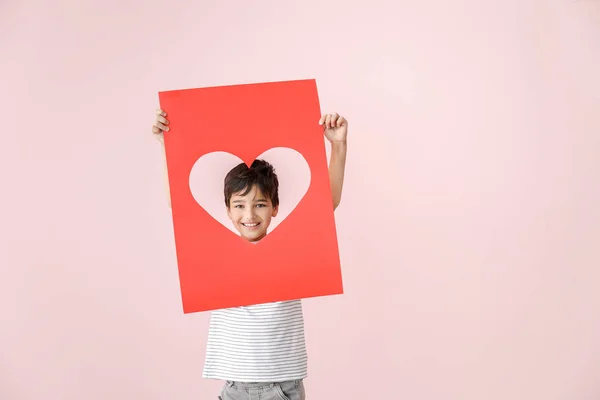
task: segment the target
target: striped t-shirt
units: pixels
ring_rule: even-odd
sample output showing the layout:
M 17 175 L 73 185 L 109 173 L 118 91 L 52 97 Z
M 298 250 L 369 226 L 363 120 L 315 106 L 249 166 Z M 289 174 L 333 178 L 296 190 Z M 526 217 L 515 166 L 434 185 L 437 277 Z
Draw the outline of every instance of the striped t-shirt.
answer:
M 305 343 L 303 314 L 301 300 L 295 300 L 216 310 L 211 315 L 203 378 L 243 382 L 279 382 L 303 379 L 307 377 L 307 355 Z

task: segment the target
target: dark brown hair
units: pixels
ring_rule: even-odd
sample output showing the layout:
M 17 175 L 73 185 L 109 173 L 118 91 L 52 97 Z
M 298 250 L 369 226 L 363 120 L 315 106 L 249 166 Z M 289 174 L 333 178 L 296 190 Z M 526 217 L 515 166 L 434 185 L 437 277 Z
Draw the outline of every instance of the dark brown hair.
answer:
M 235 194 L 239 194 L 243 196 L 250 192 L 255 185 L 265 196 L 271 200 L 273 207 L 277 207 L 279 203 L 278 190 L 279 183 L 278 178 L 272 165 L 263 160 L 257 159 L 249 167 L 244 163 L 240 163 L 227 174 L 224 180 L 224 190 L 225 204 L 229 209 L 231 197 Z

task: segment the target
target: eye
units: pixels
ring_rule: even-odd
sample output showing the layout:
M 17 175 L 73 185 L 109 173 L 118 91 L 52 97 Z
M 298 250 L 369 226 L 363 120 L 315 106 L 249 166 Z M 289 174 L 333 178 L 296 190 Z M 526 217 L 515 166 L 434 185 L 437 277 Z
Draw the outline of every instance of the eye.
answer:
M 257 204 L 256 207 L 261 208 L 266 207 L 266 205 L 264 204 Z
M 243 205 L 238 205 L 240 204 L 236 205 L 235 204 L 234 208 L 239 208 L 237 209 L 242 208 L 243 208 Z

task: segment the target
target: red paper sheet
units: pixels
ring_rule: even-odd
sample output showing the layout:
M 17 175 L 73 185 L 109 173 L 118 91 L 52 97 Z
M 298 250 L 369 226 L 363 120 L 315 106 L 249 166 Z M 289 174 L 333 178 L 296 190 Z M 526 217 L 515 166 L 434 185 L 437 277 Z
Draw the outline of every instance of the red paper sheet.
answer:
M 294 81 L 239 85 L 159 92 L 160 106 L 168 114 L 171 130 L 165 133 L 165 144 L 170 186 L 176 249 L 184 313 L 328 295 L 342 294 L 343 288 L 322 126 L 317 125 L 321 115 L 315 80 Z M 257 156 L 274 147 L 286 147 L 302 153 L 310 168 L 310 187 L 295 209 L 277 228 L 258 243 L 250 243 L 224 227 L 196 202 L 190 190 L 190 173 L 196 161 L 205 154 L 220 151 L 231 153 L 250 165 Z

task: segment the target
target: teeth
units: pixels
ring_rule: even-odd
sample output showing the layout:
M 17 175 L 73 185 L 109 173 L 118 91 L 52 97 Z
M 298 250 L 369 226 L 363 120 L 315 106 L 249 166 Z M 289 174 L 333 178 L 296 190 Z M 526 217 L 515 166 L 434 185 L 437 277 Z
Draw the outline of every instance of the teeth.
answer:
M 247 223 L 243 223 L 244 226 L 249 227 L 254 227 L 258 225 L 258 223 L 249 224 Z

